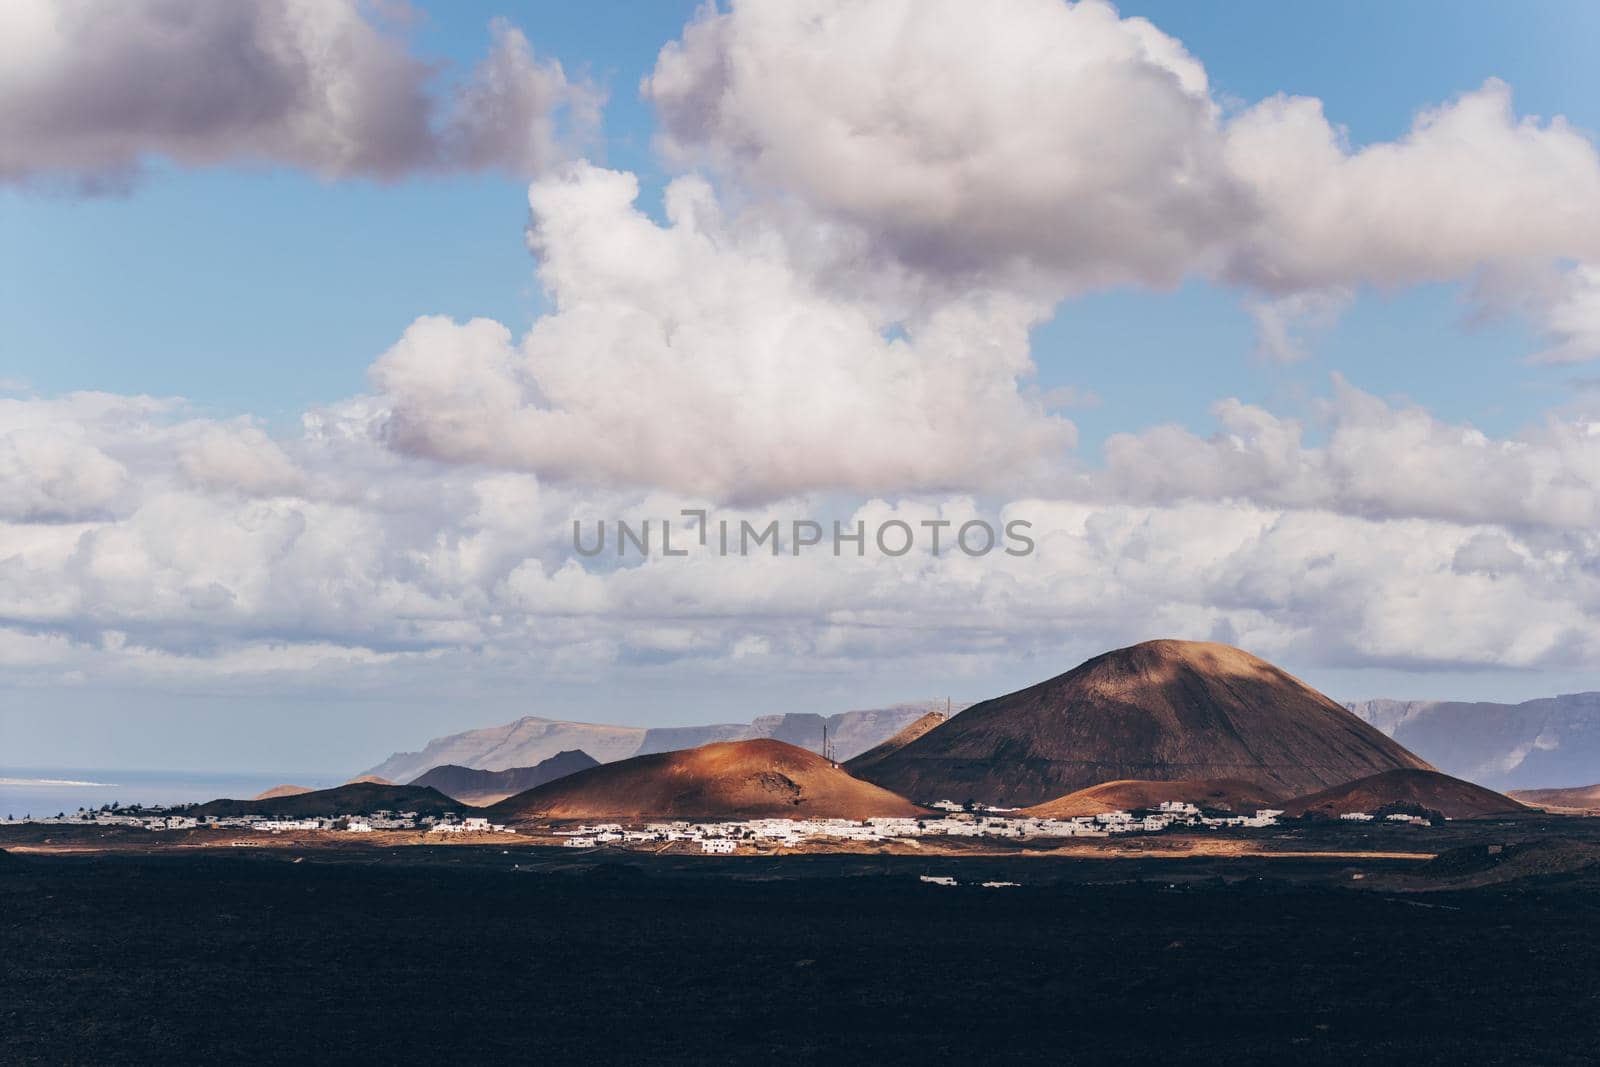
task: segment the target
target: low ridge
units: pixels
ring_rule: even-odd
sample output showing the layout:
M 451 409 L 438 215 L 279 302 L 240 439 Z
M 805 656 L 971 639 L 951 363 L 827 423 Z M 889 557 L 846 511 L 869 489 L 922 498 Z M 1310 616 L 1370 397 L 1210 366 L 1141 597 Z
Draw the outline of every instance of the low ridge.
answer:
M 1600 813 L 1600 784 L 1580 787 L 1519 790 L 1511 791 L 1508 795 L 1519 802 L 1560 813 Z
M 353 783 L 332 788 L 283 796 L 252 799 L 218 799 L 190 808 L 190 814 L 217 817 L 235 817 L 254 814 L 292 818 L 330 817 L 344 814 L 367 813 L 380 810 L 416 812 L 420 815 L 435 816 L 450 812 L 461 812 L 466 805 L 431 788 L 360 783 Z
M 1509 797 L 1469 782 L 1433 770 L 1397 769 L 1370 776 L 1288 801 L 1282 807 L 1291 818 L 1311 812 L 1331 816 L 1352 812 L 1374 813 L 1389 806 L 1417 806 L 1452 819 L 1464 819 L 1529 812 L 1528 808 Z
M 1118 780 L 1089 787 L 1023 810 L 1023 814 L 1041 818 L 1065 819 L 1114 811 L 1130 811 L 1155 808 L 1166 802 L 1190 803 L 1205 811 L 1224 811 L 1247 815 L 1261 809 L 1280 808 L 1284 800 L 1280 796 L 1254 783 L 1232 779 L 1208 779 L 1204 780 Z
M 251 799 L 257 801 L 269 800 L 300 795 L 306 793 L 312 792 L 311 788 L 293 784 L 280 784 L 258 794 Z

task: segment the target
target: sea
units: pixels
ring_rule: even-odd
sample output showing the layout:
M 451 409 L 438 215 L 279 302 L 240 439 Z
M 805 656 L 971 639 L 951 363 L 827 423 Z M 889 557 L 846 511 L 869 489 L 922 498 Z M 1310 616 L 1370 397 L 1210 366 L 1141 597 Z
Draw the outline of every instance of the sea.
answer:
M 146 770 L 67 768 L 0 768 L 0 819 L 50 816 L 115 803 L 123 805 L 165 805 L 206 801 L 219 798 L 249 798 L 280 784 L 295 784 L 313 788 L 335 787 L 344 780 L 325 775 L 290 772 L 260 773 L 201 773 Z

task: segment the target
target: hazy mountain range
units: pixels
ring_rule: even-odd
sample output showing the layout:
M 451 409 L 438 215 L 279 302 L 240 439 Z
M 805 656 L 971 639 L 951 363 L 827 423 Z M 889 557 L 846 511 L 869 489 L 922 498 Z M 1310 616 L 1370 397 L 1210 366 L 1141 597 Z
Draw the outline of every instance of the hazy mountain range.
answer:
M 1344 703 L 1355 714 L 1444 772 L 1500 790 L 1585 785 L 1600 778 L 1600 691 L 1508 703 L 1378 699 Z M 366 773 L 405 783 L 444 763 L 488 770 L 530 767 L 564 750 L 580 749 L 604 764 L 637 755 L 694 747 L 715 741 L 774 738 L 818 751 L 825 722 L 838 760 L 849 760 L 885 741 L 932 710 L 944 711 L 943 701 L 925 701 L 829 715 L 799 714 L 762 716 L 749 723 L 660 728 L 615 726 L 531 717 L 434 739 L 420 752 L 398 752 Z
M 849 711 L 827 716 L 807 713 L 760 716 L 749 723 L 656 728 L 603 725 L 528 716 L 503 725 L 472 730 L 431 740 L 420 752 L 398 752 L 365 773 L 407 783 L 435 767 L 448 764 L 493 771 L 532 766 L 564 750 L 581 750 L 603 764 L 635 756 L 692 748 L 712 742 L 771 738 L 820 752 L 824 725 L 836 760 L 848 760 L 891 737 L 932 710 L 944 711 L 944 700 L 900 704 L 884 708 Z M 953 712 L 967 706 L 956 703 Z
M 1517 704 L 1478 702 L 1373 700 L 1345 704 L 1351 711 L 1446 773 L 1501 790 L 1581 785 L 1600 779 L 1600 691 L 1531 700 Z

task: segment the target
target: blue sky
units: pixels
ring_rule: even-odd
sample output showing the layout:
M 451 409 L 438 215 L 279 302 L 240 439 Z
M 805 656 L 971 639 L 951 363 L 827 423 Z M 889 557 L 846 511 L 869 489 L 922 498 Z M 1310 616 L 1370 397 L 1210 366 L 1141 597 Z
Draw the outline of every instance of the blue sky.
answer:
M 654 722 L 744 719 L 770 711 L 829 710 L 950 694 L 974 700 L 1064 669 L 1114 640 L 1235 634 L 1336 696 L 1523 698 L 1600 686 L 1600 554 L 1593 362 L 1530 364 L 1550 328 L 1523 308 L 1487 315 L 1471 278 L 1533 261 L 1578 279 L 1594 255 L 1588 235 L 1474 254 L 1430 273 L 1349 268 L 1333 251 L 1323 281 L 1287 288 L 1289 296 L 1351 288 L 1356 297 L 1307 339 L 1297 362 L 1259 355 L 1246 303 L 1270 291 L 1269 270 L 1218 282 L 1203 249 L 1176 284 L 1088 290 L 1052 276 L 1073 248 L 1019 254 L 1056 305 L 1023 349 L 1036 369 L 1027 385 L 1093 397 L 1061 412 L 1078 427 L 1077 452 L 1062 460 L 1058 425 L 1017 399 L 1006 344 L 994 366 L 972 366 L 948 351 L 982 350 L 1016 324 L 1002 307 L 912 353 L 878 344 L 900 328 L 875 319 L 865 341 L 851 329 L 880 310 L 859 294 L 830 291 L 800 251 L 817 234 L 846 234 L 968 312 L 972 292 L 906 250 L 904 208 L 777 158 L 805 120 L 740 87 L 754 129 L 675 126 L 669 92 L 653 102 L 639 86 L 698 6 L 680 3 L 414 3 L 419 17 L 365 47 L 385 62 L 407 55 L 438 67 L 425 89 L 441 102 L 510 29 L 606 95 L 591 142 L 531 169 L 463 164 L 435 146 L 385 178 L 288 138 L 242 162 L 233 147 L 186 153 L 152 120 L 145 172 L 123 190 L 83 196 L 73 185 L 32 180 L 83 148 L 44 124 L 13 137 L 21 164 L 0 152 L 0 729 L 22 757 L 0 762 L 336 769 L 524 712 L 635 722 L 645 706 Z M 1600 69 L 1591 63 L 1600 7 L 1570 2 L 1122 3 L 1122 17 L 1143 16 L 1182 44 L 1208 77 L 1214 135 L 1276 94 L 1319 99 L 1351 150 L 1404 139 L 1420 110 L 1445 106 L 1499 78 L 1511 87 L 1516 115 L 1563 118 L 1591 145 L 1600 126 Z M 658 568 L 576 569 L 561 531 L 576 513 L 661 514 L 683 501 L 896 508 L 1021 507 L 1060 517 L 1062 540 L 1044 575 L 933 569 L 685 590 Z M 690 368 L 727 364 L 727 379 L 674 390 L 637 336 L 609 322 L 676 303 L 707 349 L 669 353 Z M 834 413 L 819 382 L 842 382 L 881 436 L 862 435 L 881 470 L 809 436 L 792 409 Z M 531 432 L 555 395 L 569 424 L 612 432 L 638 463 L 574 459 L 549 430 Z M 788 311 L 860 353 L 822 354 L 813 374 L 765 329 Z M 693 171 L 726 221 L 667 226 L 664 192 Z M 1214 439 L 1216 404 L 1230 400 L 1303 424 L 1302 449 L 1243 419 Z M 537 322 L 560 352 L 511 405 L 497 407 Z M 703 450 L 674 429 L 727 411 L 730 388 L 758 415 Z M 575 158 L 638 177 L 649 234 L 630 230 L 611 189 Z M 1002 91 L 995 71 L 955 61 L 936 71 L 970 96 Z M 1052 126 L 1102 121 L 1119 141 L 1143 113 L 1075 115 L 1069 107 L 1031 133 L 1046 144 Z M 556 311 L 527 244 L 530 223 L 552 249 L 548 266 L 568 305 Z M 891 394 L 965 384 L 936 411 L 898 407 Z M 420 316 L 494 320 L 506 340 L 462 326 L 408 333 Z M 1589 156 L 1570 146 L 1572 203 L 1600 219 L 1600 204 L 1583 200 Z M 1039 229 L 1082 223 L 1098 206 L 1046 203 Z M 1420 233 L 1468 232 L 1478 220 L 1443 209 Z M 773 187 L 802 206 L 781 225 L 761 215 Z M 1434 178 L 1422 165 L 1386 191 L 1396 202 Z M 1337 241 L 1308 229 L 1266 259 Z M 1130 436 L 1125 467 L 1101 468 L 1102 445 Z M 761 224 L 781 230 L 782 255 L 749 237 Z M 1508 185 L 1543 176 L 1507 160 Z M 667 408 L 612 401 L 633 388 Z M 690 153 L 681 166 L 658 143 L 664 135 Z M 130 397 L 182 398 L 155 413 Z M 1459 174 L 1468 194 L 1496 167 Z M 314 767 L 298 738 L 322 738 Z M 1527 613 L 1526 640 L 1502 620 Z

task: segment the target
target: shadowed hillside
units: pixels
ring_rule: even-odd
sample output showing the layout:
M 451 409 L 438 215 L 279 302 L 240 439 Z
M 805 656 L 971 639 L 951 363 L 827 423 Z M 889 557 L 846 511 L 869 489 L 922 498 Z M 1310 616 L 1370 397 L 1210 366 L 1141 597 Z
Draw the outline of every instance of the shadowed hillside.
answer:
M 842 766 L 853 775 L 859 777 L 864 772 L 877 765 L 889 756 L 947 721 L 945 714 L 930 711 L 908 725 L 888 739 L 876 746 L 845 762 Z
M 461 811 L 467 806 L 431 788 L 423 787 L 354 783 L 328 789 L 262 799 L 218 799 L 197 806 L 189 812 L 194 815 L 233 817 L 254 814 L 292 818 L 330 817 L 342 814 L 364 813 L 381 810 L 416 812 L 420 815 L 438 815 L 452 811 Z
M 584 752 L 568 750 L 557 754 L 531 767 L 491 771 L 448 765 L 434 768 L 411 782 L 412 786 L 431 787 L 448 796 L 469 804 L 484 806 L 577 772 L 601 765 Z

